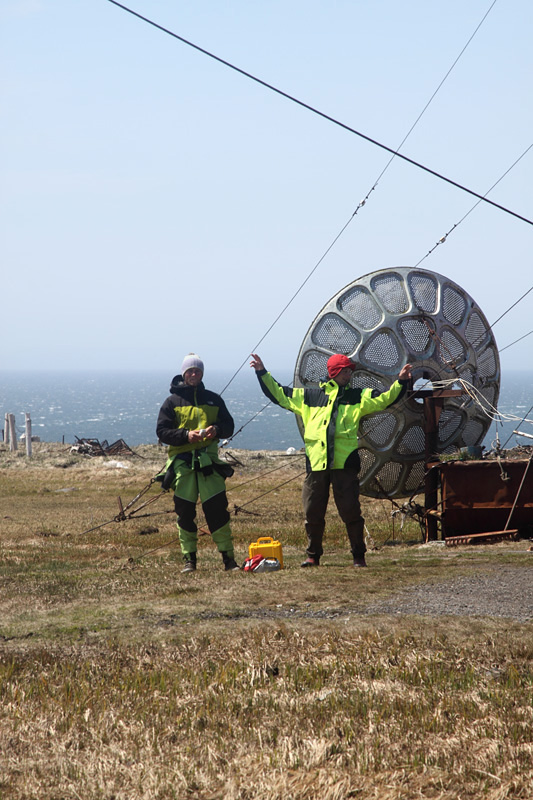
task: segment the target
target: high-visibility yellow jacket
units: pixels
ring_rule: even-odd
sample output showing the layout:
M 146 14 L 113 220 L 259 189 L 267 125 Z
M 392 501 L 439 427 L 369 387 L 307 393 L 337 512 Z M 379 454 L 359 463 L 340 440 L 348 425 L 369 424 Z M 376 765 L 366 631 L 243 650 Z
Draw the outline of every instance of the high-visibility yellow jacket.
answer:
M 301 416 L 304 429 L 304 439 L 308 466 L 311 471 L 320 471 L 328 469 L 360 468 L 360 460 L 358 452 L 358 430 L 361 419 L 365 416 L 383 410 L 396 401 L 405 392 L 406 384 L 396 380 L 387 392 L 377 393 L 369 388 L 340 387 L 335 380 L 320 383 L 318 387 L 293 388 L 280 385 L 268 371 L 262 370 L 256 373 L 264 394 L 276 404 Z
M 177 456 L 185 459 L 186 454 L 198 450 L 205 450 L 213 459 L 218 455 L 218 438 L 227 438 L 234 433 L 234 422 L 221 396 L 205 388 L 202 382 L 196 387 L 190 387 L 183 382 L 182 375 L 177 375 L 172 381 L 170 389 L 171 394 L 164 402 L 159 413 L 156 430 L 158 439 L 169 446 L 168 454 L 170 459 Z M 213 424 L 218 432 L 215 439 L 202 442 L 190 443 L 188 439 L 189 430 L 206 428 Z

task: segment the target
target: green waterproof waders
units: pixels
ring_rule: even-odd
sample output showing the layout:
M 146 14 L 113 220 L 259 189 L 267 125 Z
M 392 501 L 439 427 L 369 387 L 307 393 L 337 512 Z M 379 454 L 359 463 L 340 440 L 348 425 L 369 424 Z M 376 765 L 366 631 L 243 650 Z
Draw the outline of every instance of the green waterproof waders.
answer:
M 224 477 L 217 472 L 206 453 L 198 453 L 198 458 L 194 459 L 190 467 L 177 457 L 173 464 L 176 477 L 174 499 L 181 549 L 184 556 L 197 551 L 196 505 L 199 496 L 210 533 L 219 551 L 233 558 L 234 554 Z

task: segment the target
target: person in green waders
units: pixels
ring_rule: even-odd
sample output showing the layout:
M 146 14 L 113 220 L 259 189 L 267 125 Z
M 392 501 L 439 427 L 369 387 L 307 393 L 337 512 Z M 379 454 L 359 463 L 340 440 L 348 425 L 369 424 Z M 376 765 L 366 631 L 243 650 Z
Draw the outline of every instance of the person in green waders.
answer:
M 224 480 L 233 474 L 231 467 L 219 460 L 217 443 L 220 438 L 229 438 L 234 432 L 234 422 L 221 396 L 206 389 L 202 381 L 204 370 L 204 363 L 197 354 L 191 353 L 184 358 L 180 374 L 173 378 L 170 388 L 171 395 L 164 401 L 159 413 L 156 430 L 159 441 L 169 446 L 167 463 L 164 472 L 163 486 L 174 488 L 174 499 L 180 543 L 185 563 L 184 572 L 195 572 L 197 565 L 197 545 L 196 504 L 199 496 L 210 533 L 222 557 L 226 572 L 240 569 L 234 558 L 234 549 Z

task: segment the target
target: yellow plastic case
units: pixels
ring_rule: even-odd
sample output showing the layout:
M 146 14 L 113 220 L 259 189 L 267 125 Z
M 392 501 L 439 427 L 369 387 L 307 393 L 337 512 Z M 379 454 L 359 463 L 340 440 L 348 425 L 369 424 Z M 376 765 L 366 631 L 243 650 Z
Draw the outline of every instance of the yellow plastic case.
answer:
M 283 563 L 282 546 L 280 542 L 270 537 L 260 537 L 257 541 L 249 545 L 249 557 L 251 558 L 259 554 L 266 558 L 276 558 L 279 560 L 281 568 L 283 568 Z

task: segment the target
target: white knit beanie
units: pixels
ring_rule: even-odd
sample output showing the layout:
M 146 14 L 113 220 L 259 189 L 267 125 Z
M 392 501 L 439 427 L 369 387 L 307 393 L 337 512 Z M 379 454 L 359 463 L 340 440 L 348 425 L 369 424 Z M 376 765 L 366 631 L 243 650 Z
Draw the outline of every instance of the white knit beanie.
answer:
M 188 369 L 194 368 L 199 369 L 204 373 L 204 363 L 198 355 L 194 353 L 189 353 L 184 359 L 182 364 L 181 371 L 182 377 Z

